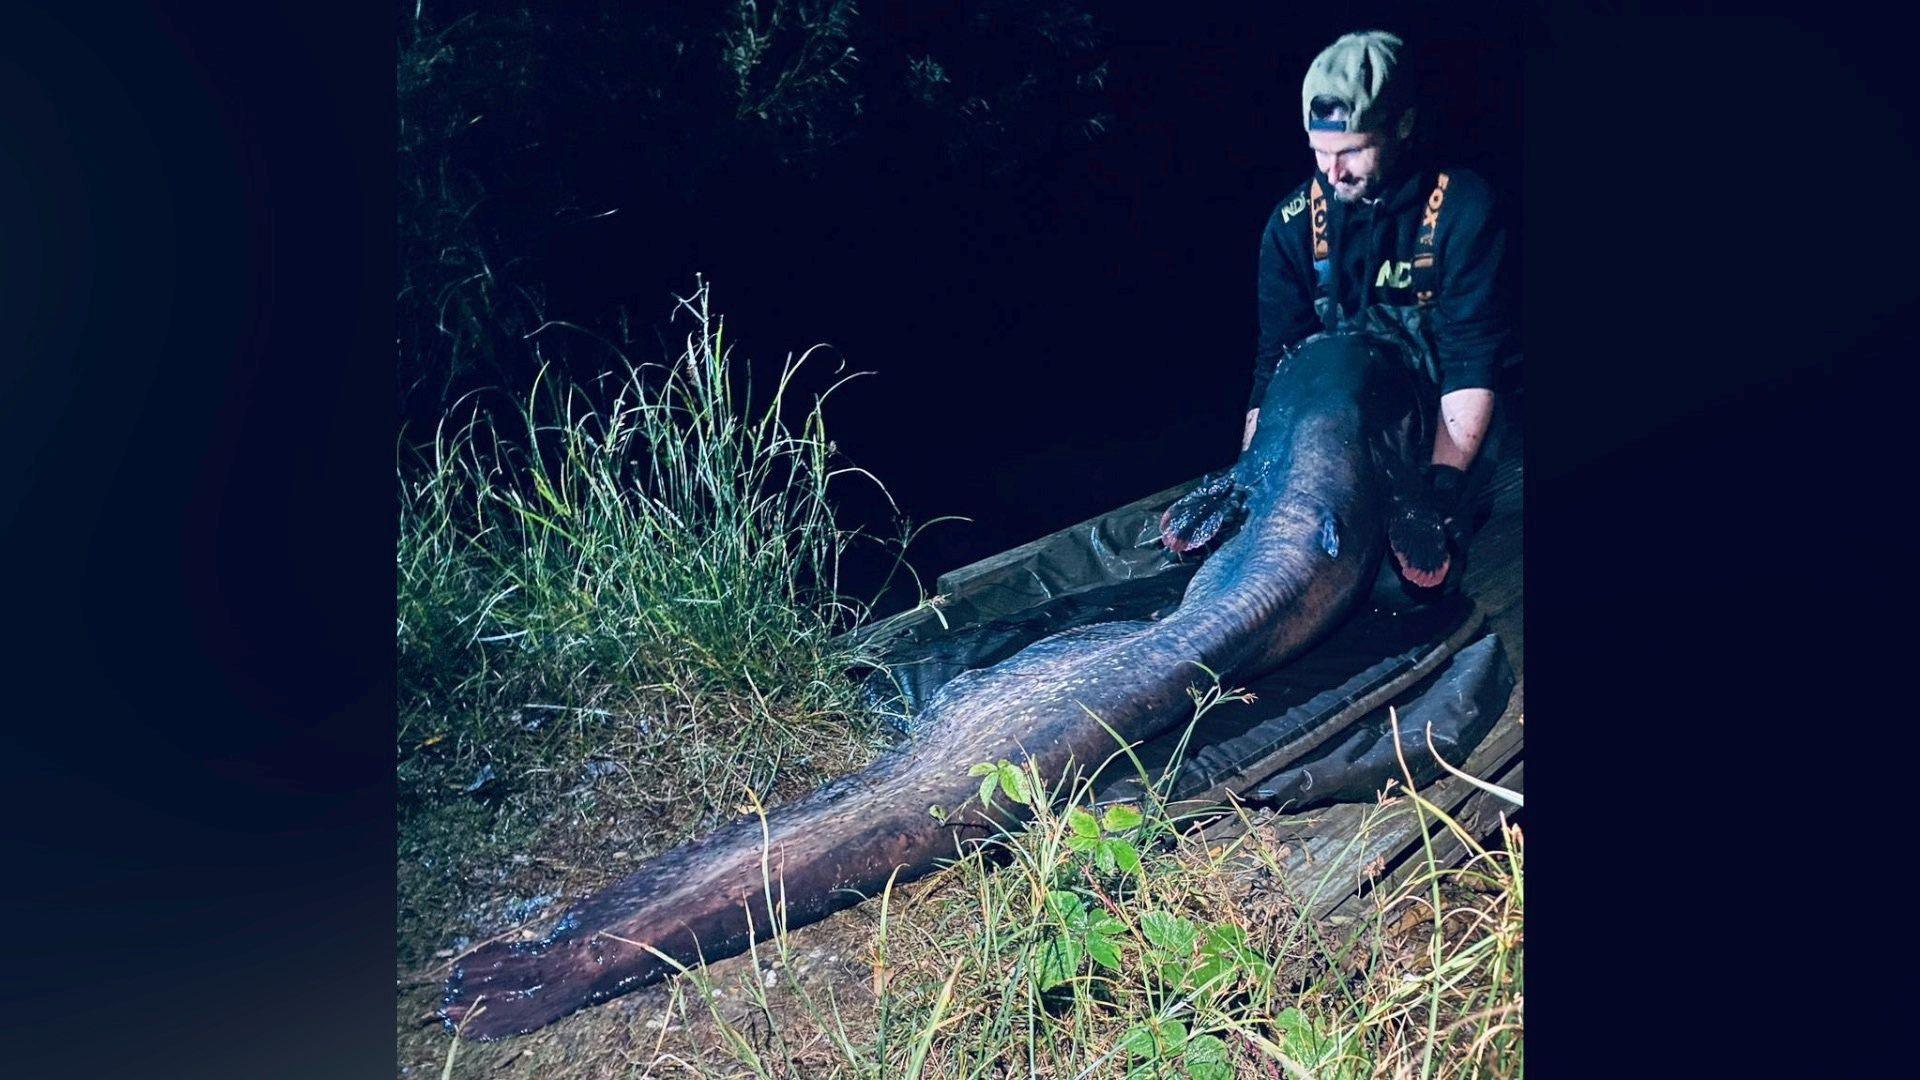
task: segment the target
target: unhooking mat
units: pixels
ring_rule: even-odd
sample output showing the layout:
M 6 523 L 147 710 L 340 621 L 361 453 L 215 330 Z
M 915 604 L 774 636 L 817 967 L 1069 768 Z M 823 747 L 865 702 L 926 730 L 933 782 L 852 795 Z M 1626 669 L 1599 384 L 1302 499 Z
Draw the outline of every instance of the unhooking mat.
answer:
M 1514 677 L 1493 634 L 1464 649 L 1479 630 L 1480 614 L 1463 595 L 1418 602 L 1383 568 L 1367 601 L 1329 637 L 1274 672 L 1245 686 L 1254 701 L 1221 703 L 1190 725 L 1180 725 L 1135 749 L 1150 781 L 1175 770 L 1167 794 L 1174 801 L 1222 801 L 1230 791 L 1242 800 L 1296 808 L 1370 798 L 1401 771 L 1388 722 L 1390 704 L 1399 716 L 1402 750 L 1417 785 L 1429 782 L 1442 772 L 1427 748 L 1429 723 L 1434 746 L 1455 765 L 1462 761 L 1502 714 Z M 925 609 L 890 621 L 873 640 L 889 670 L 861 672 L 863 692 L 875 706 L 901 717 L 910 734 L 913 716 L 940 686 L 965 671 L 992 665 L 1048 634 L 1095 622 L 1160 617 L 1177 605 L 1198 563 L 1169 563 L 1152 548 L 1160 510 L 1185 490 L 1169 490 L 941 579 L 948 601 L 937 615 Z M 1129 761 L 1124 771 L 1112 766 L 1096 792 L 1101 800 L 1137 797 L 1140 776 Z

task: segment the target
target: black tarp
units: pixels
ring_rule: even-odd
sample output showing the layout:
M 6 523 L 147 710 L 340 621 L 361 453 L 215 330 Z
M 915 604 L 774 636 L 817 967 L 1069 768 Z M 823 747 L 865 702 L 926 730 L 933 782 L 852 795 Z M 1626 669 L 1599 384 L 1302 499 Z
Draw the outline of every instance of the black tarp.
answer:
M 1397 705 L 1401 718 L 1408 759 L 1422 783 L 1439 770 L 1426 751 L 1425 723 L 1434 722 L 1434 742 L 1451 761 L 1462 761 L 1503 710 L 1513 678 L 1494 636 L 1462 651 L 1478 630 L 1480 616 L 1468 599 L 1456 594 L 1437 601 L 1414 597 L 1384 568 L 1367 600 L 1333 634 L 1276 671 L 1246 686 L 1255 701 L 1222 703 L 1190 726 L 1177 726 L 1135 750 L 1155 781 L 1185 748 L 1168 793 L 1175 800 L 1224 798 L 1225 792 L 1295 805 L 1369 797 L 1400 771 L 1388 732 L 1386 705 Z M 1192 484 L 1173 488 L 940 578 L 940 604 L 893 617 L 861 633 L 887 668 L 860 672 L 869 702 L 899 717 L 904 730 L 934 691 L 964 671 L 991 666 L 1047 635 L 1097 622 L 1157 618 L 1176 606 L 1198 563 L 1172 561 L 1154 544 L 1160 512 Z M 1098 790 L 1102 800 L 1137 795 L 1137 775 L 1108 778 Z
M 1428 746 L 1428 736 L 1443 758 L 1458 768 L 1504 712 L 1515 683 L 1497 635 L 1488 634 L 1453 655 L 1444 665 L 1395 698 L 1392 711 L 1381 707 L 1273 775 L 1235 787 L 1243 801 L 1293 810 L 1337 802 L 1373 800 L 1389 779 L 1403 776 L 1392 733 L 1393 719 L 1398 719 L 1400 750 L 1416 787 L 1422 787 L 1444 774 Z

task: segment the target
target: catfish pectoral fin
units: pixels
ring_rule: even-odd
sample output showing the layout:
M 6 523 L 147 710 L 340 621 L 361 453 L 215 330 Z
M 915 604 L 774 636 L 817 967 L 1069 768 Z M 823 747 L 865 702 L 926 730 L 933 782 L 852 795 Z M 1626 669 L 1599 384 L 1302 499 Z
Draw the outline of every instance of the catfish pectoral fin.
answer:
M 1396 557 L 1403 567 L 1424 574 L 1434 574 L 1444 569 L 1449 560 L 1448 540 L 1444 520 L 1439 513 L 1417 500 L 1398 502 L 1389 516 L 1387 533 L 1390 545 Z
M 1173 553 L 1181 554 L 1224 541 L 1234 530 L 1245 511 L 1246 489 L 1234 480 L 1230 473 L 1221 473 L 1204 478 L 1200 485 L 1167 508 L 1160 521 L 1162 543 Z

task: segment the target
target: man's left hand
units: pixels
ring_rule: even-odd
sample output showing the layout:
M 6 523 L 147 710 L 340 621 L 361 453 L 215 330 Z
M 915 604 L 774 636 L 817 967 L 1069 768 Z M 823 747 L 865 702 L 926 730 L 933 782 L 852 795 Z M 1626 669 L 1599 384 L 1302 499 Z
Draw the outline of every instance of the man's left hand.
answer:
M 1456 525 L 1456 512 L 1465 483 L 1466 472 L 1451 466 L 1436 464 L 1430 467 L 1425 484 L 1401 508 L 1389 526 L 1389 541 L 1399 571 L 1408 582 L 1420 588 L 1433 588 L 1443 584 L 1454 565 L 1454 552 L 1462 548 L 1464 539 Z

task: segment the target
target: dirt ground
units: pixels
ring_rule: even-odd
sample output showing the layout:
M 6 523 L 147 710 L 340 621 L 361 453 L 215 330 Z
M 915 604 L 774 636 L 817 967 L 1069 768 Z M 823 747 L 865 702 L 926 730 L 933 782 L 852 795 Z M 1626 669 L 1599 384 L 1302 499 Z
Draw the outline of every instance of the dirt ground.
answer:
M 724 1072 L 728 1057 L 716 1051 L 724 1040 L 713 1020 L 715 1013 L 766 1049 L 770 1018 L 775 1029 L 788 1033 L 812 1029 L 803 993 L 824 1009 L 830 1001 L 852 1030 L 871 1029 L 875 998 L 875 945 L 879 928 L 878 904 L 870 901 L 788 934 L 787 963 L 770 947 L 710 964 L 706 976 L 712 988 L 707 1002 L 687 977 L 669 980 L 576 1013 L 540 1031 L 488 1044 L 462 1040 L 454 1052 L 453 1077 L 637 1078 L 694 1075 L 688 1064 L 705 1060 L 708 1069 Z M 398 1075 L 409 1080 L 443 1074 L 453 1041 L 434 1013 L 449 959 L 436 968 L 401 978 L 398 997 Z M 911 925 L 910 909 L 945 882 L 938 876 L 899 889 L 891 904 L 894 930 Z M 772 1017 L 744 989 L 750 980 L 762 986 Z M 817 1055 L 806 1047 L 789 1049 L 798 1058 L 826 1060 L 823 1045 Z

